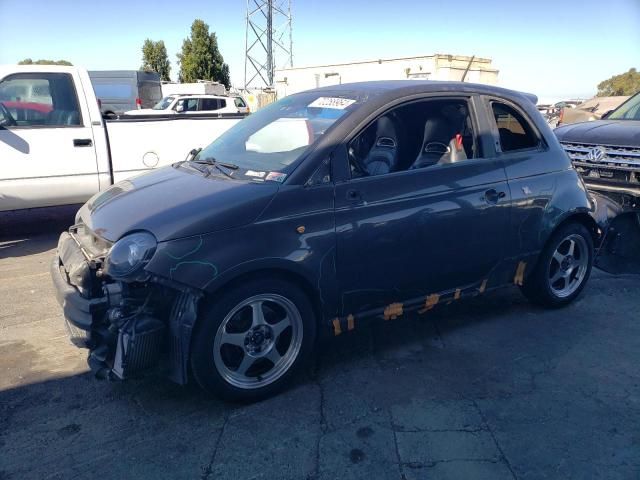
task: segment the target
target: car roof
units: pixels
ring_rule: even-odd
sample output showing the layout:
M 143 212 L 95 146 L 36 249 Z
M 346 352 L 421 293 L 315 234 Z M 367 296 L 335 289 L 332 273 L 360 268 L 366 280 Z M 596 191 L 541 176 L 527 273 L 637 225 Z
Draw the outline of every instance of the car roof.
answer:
M 507 98 L 518 99 L 524 98 L 536 104 L 538 98 L 533 94 L 493 86 L 456 81 L 411 80 L 382 80 L 340 84 L 323 87 L 312 90 L 320 92 L 324 91 L 337 93 L 357 91 L 361 93 L 375 94 L 385 96 L 409 95 L 413 94 L 446 92 L 457 93 L 473 93 L 498 96 Z
M 231 97 L 226 96 L 209 94 L 170 94 L 165 97 L 196 97 L 205 98 L 222 99 L 226 99 Z

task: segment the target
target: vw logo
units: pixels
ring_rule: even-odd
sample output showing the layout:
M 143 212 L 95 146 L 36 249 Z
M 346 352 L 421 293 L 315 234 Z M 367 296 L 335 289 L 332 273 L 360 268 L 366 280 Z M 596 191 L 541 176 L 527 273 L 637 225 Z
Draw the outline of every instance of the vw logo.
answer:
M 590 149 L 587 155 L 587 158 L 589 161 L 598 162 L 602 161 L 606 155 L 606 151 L 604 148 L 600 147 L 596 147 L 591 149 Z

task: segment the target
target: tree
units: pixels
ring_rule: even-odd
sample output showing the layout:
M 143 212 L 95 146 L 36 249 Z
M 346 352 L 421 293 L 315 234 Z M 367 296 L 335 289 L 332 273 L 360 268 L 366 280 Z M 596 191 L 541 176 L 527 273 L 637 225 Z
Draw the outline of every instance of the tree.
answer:
M 230 87 L 230 78 L 229 67 L 224 61 L 218 47 L 217 37 L 215 32 L 209 34 L 209 27 L 203 20 L 195 19 L 191 27 L 191 37 L 184 39 L 181 53 L 177 55 L 180 66 L 179 81 L 184 82 L 194 82 L 198 80 L 210 80 L 219 82 L 225 85 L 226 89 Z
M 154 41 L 147 38 L 144 42 L 142 49 L 142 64 L 141 69 L 145 71 L 152 71 L 157 72 L 160 76 L 161 80 L 169 81 L 171 68 L 164 41 Z
M 637 72 L 636 68 L 630 68 L 629 71 L 612 77 L 599 83 L 597 87 L 598 89 L 597 96 L 627 96 L 632 95 L 640 91 L 640 72 Z
M 17 63 L 20 65 L 57 65 L 72 66 L 71 62 L 64 60 L 52 61 L 54 60 L 45 60 L 41 59 L 34 62 L 31 58 L 27 58 Z

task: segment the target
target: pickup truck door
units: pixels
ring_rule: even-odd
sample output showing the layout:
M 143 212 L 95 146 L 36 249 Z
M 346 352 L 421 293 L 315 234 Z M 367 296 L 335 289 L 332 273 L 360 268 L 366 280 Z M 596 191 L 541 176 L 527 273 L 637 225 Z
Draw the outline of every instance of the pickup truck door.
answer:
M 99 190 L 98 171 L 93 131 L 86 101 L 85 89 L 91 85 L 83 85 L 76 70 L 49 72 L 15 72 L 0 76 L 0 102 L 5 107 L 0 109 L 0 211 L 68 204 L 82 203 Z
M 341 291 L 340 313 L 345 315 L 448 290 L 482 284 L 503 259 L 508 222 L 509 191 L 503 166 L 499 159 L 486 156 L 476 149 L 475 157 L 452 163 L 414 169 L 406 169 L 390 173 L 353 178 L 336 183 L 335 194 L 337 257 L 336 267 Z M 402 130 L 413 133 L 426 131 L 424 121 L 416 128 L 404 122 Z M 434 109 L 426 100 L 423 109 Z M 473 132 L 465 142 L 473 142 Z M 416 158 L 412 148 L 410 160 Z

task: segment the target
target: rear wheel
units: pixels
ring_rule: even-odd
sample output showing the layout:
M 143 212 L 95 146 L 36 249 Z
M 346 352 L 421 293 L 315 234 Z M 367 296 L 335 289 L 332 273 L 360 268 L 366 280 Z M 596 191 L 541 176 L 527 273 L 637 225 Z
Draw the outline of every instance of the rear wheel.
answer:
M 225 292 L 203 310 L 198 329 L 194 334 L 191 362 L 195 378 L 204 389 L 227 400 L 238 401 L 256 400 L 274 394 L 285 386 L 289 380 L 303 365 L 310 355 L 315 339 L 316 321 L 312 306 L 305 293 L 293 284 L 277 279 L 255 279 Z
M 590 275 L 593 263 L 593 240 L 588 230 L 582 225 L 578 223 L 570 223 L 560 228 L 551 238 L 544 249 L 533 272 L 526 280 L 522 289 L 524 294 L 533 302 L 547 307 L 558 307 L 568 304 L 578 296 L 584 287 Z

